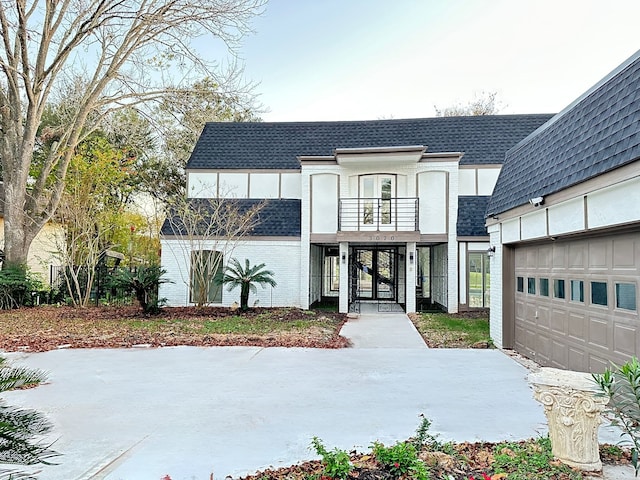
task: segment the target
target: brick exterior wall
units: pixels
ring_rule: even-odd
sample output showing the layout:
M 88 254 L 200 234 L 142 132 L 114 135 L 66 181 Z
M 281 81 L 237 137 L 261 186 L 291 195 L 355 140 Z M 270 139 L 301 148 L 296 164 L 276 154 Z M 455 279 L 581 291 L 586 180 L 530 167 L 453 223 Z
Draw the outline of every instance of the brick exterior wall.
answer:
M 278 285 L 274 288 L 267 286 L 263 289 L 257 285 L 257 294 L 251 293 L 249 299 L 250 307 L 257 301 L 257 305 L 265 307 L 276 306 L 290 306 L 301 307 L 300 296 L 301 248 L 300 239 L 293 240 L 246 240 L 237 245 L 231 254 L 227 253 L 224 259 L 225 265 L 231 256 L 243 262 L 245 258 L 250 260 L 251 265 L 266 263 L 266 268 L 274 272 L 274 277 Z M 183 241 L 165 238 L 161 240 L 162 250 L 162 265 L 167 271 L 165 278 L 170 279 L 173 283 L 160 285 L 160 298 L 166 298 L 168 306 L 184 306 L 189 305 L 189 293 L 188 289 L 189 273 L 188 269 L 190 255 L 189 248 Z M 230 292 L 224 287 L 222 305 L 229 306 L 239 301 L 240 292 L 238 288 Z M 218 242 L 218 248 L 223 246 Z
M 489 226 L 490 242 L 491 246 L 495 246 L 495 252 L 490 261 L 491 276 L 490 307 L 490 335 L 494 343 L 498 348 L 502 348 L 503 343 L 502 332 L 502 284 L 502 250 L 500 226 L 498 225 Z

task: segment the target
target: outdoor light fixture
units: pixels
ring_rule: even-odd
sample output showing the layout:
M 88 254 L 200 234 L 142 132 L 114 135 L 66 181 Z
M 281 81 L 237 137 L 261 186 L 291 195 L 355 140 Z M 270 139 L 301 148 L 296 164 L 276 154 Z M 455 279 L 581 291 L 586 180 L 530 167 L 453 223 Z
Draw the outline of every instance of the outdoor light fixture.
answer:
M 496 249 L 496 247 L 494 246 L 490 246 L 487 251 L 487 254 L 489 257 L 493 257 L 495 253 Z
M 342 262 L 344 265 L 346 262 L 346 253 L 343 252 L 341 256 Z
M 413 264 L 414 258 L 414 253 L 415 252 L 411 251 L 409 253 L 409 260 L 411 264 Z

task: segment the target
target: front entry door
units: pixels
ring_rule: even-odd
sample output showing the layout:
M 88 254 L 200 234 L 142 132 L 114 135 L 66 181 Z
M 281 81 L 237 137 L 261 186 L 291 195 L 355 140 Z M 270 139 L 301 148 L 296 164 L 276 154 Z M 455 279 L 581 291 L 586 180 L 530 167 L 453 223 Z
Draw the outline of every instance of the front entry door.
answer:
M 356 298 L 370 300 L 384 300 L 395 301 L 397 294 L 396 249 L 356 249 L 355 252 L 354 266 L 356 287 Z
M 364 175 L 360 177 L 361 217 L 361 224 L 360 226 L 362 230 L 393 230 L 393 220 L 392 203 L 395 196 L 395 175 L 382 175 Z

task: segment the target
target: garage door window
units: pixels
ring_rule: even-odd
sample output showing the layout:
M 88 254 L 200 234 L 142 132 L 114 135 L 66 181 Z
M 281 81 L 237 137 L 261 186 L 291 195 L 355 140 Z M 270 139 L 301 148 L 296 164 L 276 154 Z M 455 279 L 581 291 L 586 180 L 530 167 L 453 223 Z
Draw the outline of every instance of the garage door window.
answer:
M 584 303 L 584 282 L 581 280 L 571 280 L 571 300 L 574 301 Z
M 607 291 L 607 282 L 591 282 L 591 303 L 596 305 L 608 306 Z
M 561 279 L 555 279 L 554 282 L 554 297 L 560 299 L 565 299 L 565 280 Z
M 547 278 L 540 278 L 539 283 L 540 281 L 539 290 L 540 296 L 543 296 L 548 297 L 549 295 L 549 279 Z
M 520 292 L 524 292 L 524 278 L 522 277 L 517 277 L 517 291 Z
M 535 278 L 529 277 L 528 278 L 528 293 L 534 295 L 535 295 L 536 291 L 535 284 L 536 286 Z
M 618 308 L 635 311 L 637 307 L 636 306 L 636 285 L 631 283 L 616 283 L 616 307 Z

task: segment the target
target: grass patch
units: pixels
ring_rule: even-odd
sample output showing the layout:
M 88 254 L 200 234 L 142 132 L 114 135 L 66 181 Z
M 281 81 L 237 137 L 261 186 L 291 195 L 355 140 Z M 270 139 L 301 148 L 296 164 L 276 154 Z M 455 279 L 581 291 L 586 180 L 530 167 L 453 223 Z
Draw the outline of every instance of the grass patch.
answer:
M 489 332 L 489 321 L 487 317 L 473 318 L 466 317 L 462 315 L 455 315 L 443 313 L 423 313 L 412 315 L 412 319 L 416 327 L 425 340 L 428 345 L 433 348 L 486 348 L 492 345 Z

